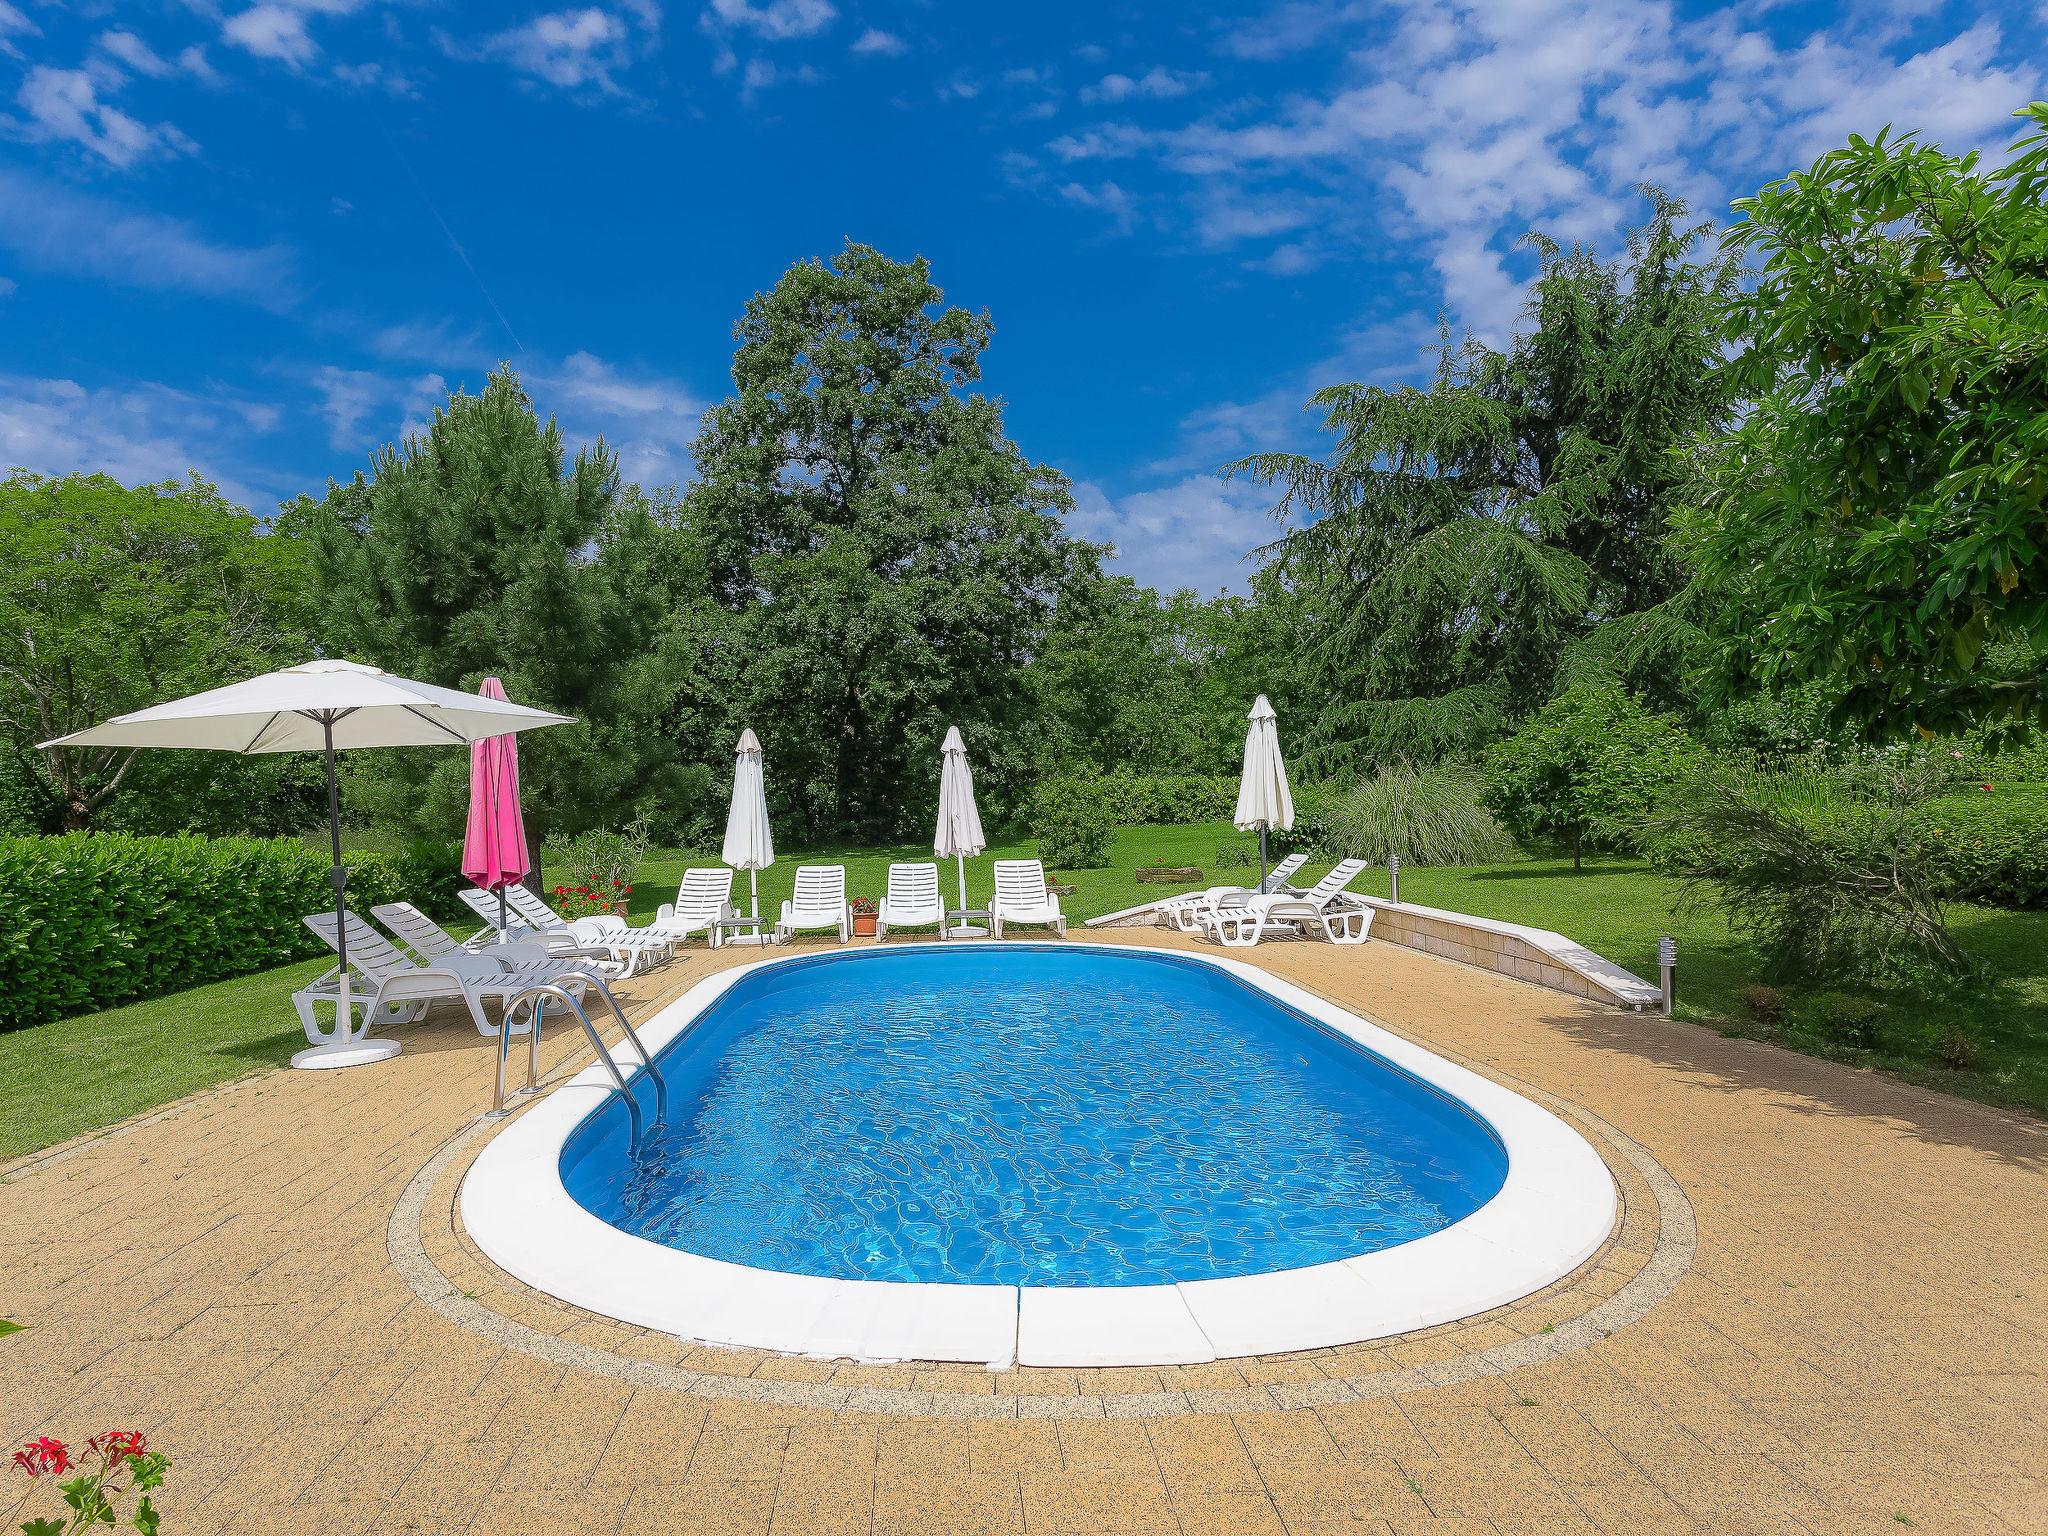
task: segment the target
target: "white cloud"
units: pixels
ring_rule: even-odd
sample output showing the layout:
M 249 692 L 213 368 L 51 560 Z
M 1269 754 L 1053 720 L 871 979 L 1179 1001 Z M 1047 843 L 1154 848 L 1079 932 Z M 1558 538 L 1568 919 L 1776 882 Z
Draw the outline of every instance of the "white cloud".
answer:
M 0 166 L 0 244 L 40 268 L 66 276 L 85 274 L 126 286 L 185 292 L 244 301 L 266 309 L 287 309 L 295 297 L 292 258 L 280 245 L 238 246 L 211 241 L 183 221 L 79 193 Z
M 614 74 L 631 62 L 630 30 L 624 18 L 595 6 L 540 15 L 514 28 L 483 38 L 477 46 L 480 54 L 503 59 L 515 68 L 546 83 L 567 89 L 593 85 L 605 91 L 617 91 Z
M 1280 532 L 1270 515 L 1275 498 L 1270 490 L 1245 482 L 1199 473 L 1169 484 L 1113 498 L 1092 482 L 1080 482 L 1074 487 L 1075 511 L 1068 521 L 1069 530 L 1080 537 L 1116 546 L 1109 568 L 1166 592 L 1186 587 L 1206 596 L 1227 588 L 1245 591 L 1254 568 L 1249 552 Z
M 1059 195 L 1069 203 L 1109 215 L 1120 232 L 1127 233 L 1135 226 L 1136 211 L 1132 196 L 1114 181 L 1104 181 L 1093 187 L 1074 181 L 1059 186 Z
M 1944 40 L 1903 32 L 1891 13 L 1849 13 L 1826 33 L 1783 45 L 1725 9 L 1692 20 L 1660 0 L 1519 0 L 1511 5 L 1402 0 L 1365 18 L 1355 3 L 1289 0 L 1221 39 L 1225 52 L 1262 59 L 1318 47 L 1341 62 L 1324 88 L 1231 107 L 1170 130 L 1111 120 L 1061 135 L 1048 148 L 1069 162 L 1145 157 L 1210 190 L 1191 200 L 1196 230 L 1205 243 L 1254 246 L 1250 263 L 1286 276 L 1342 244 L 1389 238 L 1427 250 L 1455 320 L 1497 341 L 1514 327 L 1531 261 L 1512 246 L 1529 229 L 1610 249 L 1639 208 L 1634 185 L 1652 178 L 1712 215 L 1737 195 L 1859 132 L 1912 125 L 1954 150 L 1998 145 L 2009 133 L 2011 108 L 2043 93 L 2043 67 L 2006 49 L 1998 22 L 1983 18 Z M 1114 75 L 1091 92 L 1097 101 L 1138 98 L 1142 81 Z M 1307 187 L 1324 199 L 1307 223 L 1285 215 Z
M 164 78 L 174 72 L 174 66 L 155 53 L 145 42 L 132 32 L 117 30 L 102 33 L 97 40 L 97 46 L 134 72 L 152 78 Z
M 813 35 L 827 28 L 837 16 L 836 7 L 828 0 L 763 0 L 758 5 L 747 0 L 712 0 L 703 18 L 708 27 L 750 31 L 766 41 L 784 41 Z
M 37 64 L 27 72 L 15 99 L 26 115 L 22 130 L 34 140 L 75 142 L 110 165 L 121 169 L 155 156 L 191 153 L 197 146 L 171 123 L 146 125 L 98 95 L 104 78 L 119 84 L 118 71 L 106 78 L 84 69 L 68 70 Z
M 302 68 L 318 56 L 319 50 L 308 29 L 305 14 L 296 7 L 280 4 L 260 4 L 227 19 L 221 30 L 224 40 L 256 57 L 274 60 L 295 69 Z
M 646 488 L 682 482 L 691 472 L 690 446 L 706 403 L 680 381 L 658 374 L 629 371 L 585 351 L 577 351 L 557 365 L 535 365 L 522 371 L 523 381 L 541 414 L 556 414 L 571 442 L 592 442 L 601 434 L 619 459 L 623 475 Z
M 0 54 L 16 58 L 22 57 L 20 50 L 10 39 L 19 36 L 32 37 L 41 35 L 40 29 L 16 6 L 8 0 L 0 0 Z
M 1114 72 L 1082 90 L 1081 100 L 1092 103 L 1115 103 L 1138 98 L 1162 100 L 1183 96 L 1206 82 L 1208 75 L 1198 72 L 1176 72 L 1161 66 L 1156 66 L 1143 74 L 1135 76 Z
M 282 417 L 273 405 L 229 393 L 200 393 L 148 382 L 89 388 L 69 379 L 0 374 L 0 465 L 27 467 L 42 473 L 103 472 L 129 484 L 182 478 L 193 468 L 214 481 L 231 500 L 263 512 L 284 494 L 289 478 L 252 467 L 250 440 L 274 433 Z
M 875 28 L 868 28 L 851 44 L 851 51 L 856 54 L 869 55 L 896 55 L 905 52 L 908 46 L 902 38 L 894 34 Z
M 1245 59 L 1270 60 L 1307 50 L 1329 39 L 1348 24 L 1366 15 L 1368 8 L 1357 0 L 1286 0 L 1253 19 L 1239 23 L 1225 33 L 1219 44 L 1223 52 Z
M 4 276 L 0 276 L 0 301 L 15 295 L 18 289 L 18 284 L 14 279 Z

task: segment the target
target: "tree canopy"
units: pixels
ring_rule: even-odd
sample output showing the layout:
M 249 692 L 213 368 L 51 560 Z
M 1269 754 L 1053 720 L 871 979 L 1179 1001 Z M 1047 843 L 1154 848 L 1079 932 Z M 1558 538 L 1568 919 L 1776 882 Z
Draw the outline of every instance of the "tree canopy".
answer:
M 1563 669 L 1668 674 L 1684 578 L 1664 547 L 1664 529 L 1687 475 L 1673 449 L 1724 421 L 1729 405 L 1716 365 L 1719 309 L 1735 279 L 1727 258 L 1693 259 L 1704 228 L 1686 225 L 1683 204 L 1654 194 L 1650 220 L 1630 238 L 1627 259 L 1612 262 L 1538 238 L 1539 269 L 1525 313 L 1527 327 L 1506 351 L 1444 341 L 1436 378 L 1428 389 L 1340 385 L 1314 397 L 1337 441 L 1330 455 L 1258 454 L 1231 467 L 1282 490 L 1276 514 L 1304 519 L 1276 544 L 1273 574 L 1295 593 L 1322 709 L 1310 746 L 1324 765 L 1405 757 L 1428 759 L 1476 746 L 1552 696 Z
M 308 631 L 310 594 L 305 548 L 292 539 L 267 536 L 258 521 L 201 479 L 126 487 L 99 473 L 49 477 L 18 470 L 0 481 L 0 724 L 25 818 L 44 829 L 78 829 L 99 822 L 114 792 L 133 778 L 174 795 L 129 797 L 132 824 L 155 830 L 213 826 L 194 804 L 218 787 L 238 817 L 255 815 L 281 788 L 280 769 L 243 765 L 209 754 L 156 754 L 145 761 L 127 749 L 37 748 L 34 744 L 125 712 L 301 658 Z
M 1031 722 L 1019 676 L 1041 641 L 1062 588 L 1094 569 L 1095 552 L 1062 531 L 1071 498 L 1064 475 L 1026 459 L 1004 433 L 1000 402 L 970 390 L 994 330 L 989 316 L 946 304 L 923 259 L 900 263 L 851 242 L 829 262 L 801 262 L 748 304 L 735 329 L 734 394 L 707 411 L 694 450 L 698 477 L 683 497 L 673 535 L 691 548 L 677 567 L 701 572 L 704 602 L 719 621 L 696 632 L 696 660 L 676 707 L 722 724 L 719 748 L 750 723 L 772 754 L 771 788 L 811 831 L 891 832 L 920 824 L 936 793 L 939 746 L 948 724 L 960 724 L 998 796 L 1026 758 Z
M 495 673 L 513 700 L 575 716 L 579 724 L 531 734 L 522 741 L 522 785 L 537 831 L 571 831 L 624 818 L 685 792 L 676 753 L 650 725 L 660 701 L 656 639 L 663 617 L 656 583 L 642 578 L 656 530 L 643 497 L 623 484 L 603 440 L 569 457 L 555 421 L 540 422 L 514 372 L 501 366 L 478 395 L 455 394 L 421 433 L 375 454 L 370 474 L 331 488 L 320 506 L 299 511 L 315 527 L 323 635 L 332 650 L 444 687 L 471 688 Z M 442 833 L 461 825 L 469 765 L 464 754 L 357 754 L 355 790 L 373 812 L 393 824 Z
M 1985 719 L 2048 720 L 2048 175 L 2048 102 L 2024 110 L 2034 130 L 1995 171 L 1902 134 L 1860 138 L 1734 205 L 1744 219 L 1728 232 L 1730 248 L 1761 261 L 1756 284 L 1726 309 L 1732 381 L 1753 403 L 1736 429 L 1702 443 L 1709 494 L 1681 520 L 1685 547 L 1722 610 L 1718 673 L 1722 695 L 1825 676 L 1841 684 L 1840 714 L 1876 736 L 1948 732 Z

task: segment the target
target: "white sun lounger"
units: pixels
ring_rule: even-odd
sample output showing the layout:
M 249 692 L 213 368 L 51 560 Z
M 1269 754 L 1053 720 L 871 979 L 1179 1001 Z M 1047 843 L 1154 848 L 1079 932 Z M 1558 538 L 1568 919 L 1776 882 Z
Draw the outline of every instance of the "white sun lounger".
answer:
M 882 939 L 892 927 L 938 926 L 944 937 L 946 908 L 940 892 L 938 870 L 935 863 L 891 863 L 888 872 L 887 893 L 878 905 L 876 937 Z
M 1206 931 L 1219 942 L 1232 947 L 1250 947 L 1258 943 L 1270 927 L 1303 933 L 1312 925 L 1320 926 L 1325 937 L 1334 944 L 1358 944 L 1366 941 L 1375 909 L 1349 899 L 1344 890 L 1369 866 L 1364 859 L 1349 859 L 1340 862 L 1308 892 L 1256 895 L 1210 909 L 1203 918 Z
M 465 953 L 443 957 L 428 967 L 415 963 L 361 917 L 352 912 L 345 914 L 352 1003 L 361 1004 L 365 1035 L 379 1023 L 411 1022 L 434 1000 L 459 999 L 467 1006 L 479 1033 L 493 1037 L 501 1031 L 484 1014 L 485 1001 L 496 1001 L 501 1011 L 512 998 L 536 984 L 553 983 L 580 999 L 588 983 L 582 976 L 568 976 L 559 961 L 508 965 L 488 954 Z M 314 1016 L 316 1002 L 339 1003 L 339 967 L 294 994 L 294 1003 L 309 1040 L 317 1044 L 333 1036 L 318 1029 Z M 332 948 L 339 948 L 335 914 L 324 912 L 306 916 L 303 923 Z M 349 1024 L 336 1020 L 336 1033 Z M 515 1025 L 514 1034 L 524 1032 L 525 1024 Z
M 734 870 L 723 866 L 691 868 L 685 871 L 675 902 L 662 904 L 653 923 L 639 932 L 657 934 L 677 947 L 693 934 L 703 933 L 715 949 L 720 940 L 717 924 L 724 918 L 736 914 L 730 899 Z
M 418 963 L 429 966 L 451 958 L 472 956 L 477 954 L 410 902 L 377 904 L 370 909 L 373 916 L 397 939 Z M 482 953 L 508 967 L 551 967 L 564 972 L 592 969 L 585 958 L 576 956 L 551 956 L 543 946 L 533 941 L 515 941 L 493 946 Z
M 1064 938 L 1066 923 L 1057 897 L 1048 891 L 1042 861 L 1034 860 L 998 860 L 994 862 L 994 894 L 990 906 L 992 935 L 1001 939 L 1006 924 L 1048 926 Z
M 1309 861 L 1306 852 L 1289 855 L 1273 867 L 1259 886 L 1255 888 L 1218 884 L 1200 892 L 1191 893 L 1162 902 L 1155 910 L 1157 921 L 1191 934 L 1204 931 L 1203 915 L 1208 910 L 1256 895 L 1281 893 L 1290 890 L 1290 879 Z
M 608 914 L 570 920 L 561 917 L 538 896 L 519 883 L 506 887 L 507 927 L 502 931 L 506 941 L 537 944 L 553 957 L 584 956 L 603 961 L 606 971 L 619 976 L 630 976 L 669 957 L 674 944 L 649 928 L 633 929 L 620 916 Z M 496 941 L 500 902 L 496 893 L 466 886 L 458 895 L 490 925 L 491 931 L 464 946 L 482 953 Z
M 842 945 L 851 941 L 851 911 L 845 895 L 846 872 L 843 866 L 803 865 L 796 870 L 794 895 L 783 903 L 775 931 L 778 942 L 797 932 L 836 929 Z

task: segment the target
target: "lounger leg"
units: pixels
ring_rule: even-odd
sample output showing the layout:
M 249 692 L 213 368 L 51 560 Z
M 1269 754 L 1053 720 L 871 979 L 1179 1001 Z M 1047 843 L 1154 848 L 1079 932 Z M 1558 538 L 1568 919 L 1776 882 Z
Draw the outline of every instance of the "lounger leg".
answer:
M 1367 942 L 1373 914 L 1370 909 L 1363 911 L 1350 911 L 1323 915 L 1322 922 L 1326 936 L 1332 944 L 1355 945 Z

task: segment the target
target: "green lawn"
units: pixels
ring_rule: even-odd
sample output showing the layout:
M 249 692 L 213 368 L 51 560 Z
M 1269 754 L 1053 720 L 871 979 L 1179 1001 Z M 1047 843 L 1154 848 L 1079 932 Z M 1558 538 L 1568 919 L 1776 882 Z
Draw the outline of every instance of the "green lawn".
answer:
M 1654 980 L 1657 937 L 1668 932 L 1680 942 L 1681 1014 L 1706 1024 L 1893 1071 L 1912 1080 L 1994 1102 L 2048 1112 L 2048 915 L 1963 907 L 1952 915 L 1958 939 L 2002 978 L 1987 996 L 1942 1003 L 1879 996 L 1873 1040 L 1848 1044 L 1830 1035 L 1812 1000 L 1788 994 L 1786 1017 L 1775 1027 L 1748 1017 L 1740 993 L 1756 976 L 1757 958 L 1713 913 L 1674 913 L 1676 884 L 1626 860 L 1594 860 L 1577 876 L 1566 861 L 1532 860 L 1501 865 L 1403 872 L 1404 900 L 1557 929 L 1638 973 Z M 0 1160 L 44 1147 L 257 1068 L 281 1064 L 303 1043 L 288 995 L 322 967 L 308 962 L 75 1019 L 0 1035 Z M 1156 861 L 1199 866 L 1212 878 L 1249 881 L 1254 871 L 1242 866 L 1217 867 L 1220 849 L 1255 852 L 1256 843 L 1223 823 L 1128 829 L 1118 835 L 1107 869 L 1057 872 L 1077 889 L 1062 904 L 1071 918 L 1085 919 L 1172 891 L 1136 881 L 1136 867 Z M 761 907 L 771 915 L 789 891 L 799 862 L 846 863 L 851 895 L 881 896 L 889 860 L 931 858 L 922 847 L 907 845 L 897 849 L 841 848 L 787 854 L 760 877 Z M 712 859 L 665 852 L 649 859 L 634 883 L 632 917 L 643 922 L 672 894 L 684 868 Z M 999 846 L 969 865 L 969 898 L 986 900 L 989 857 L 1029 856 L 1029 843 Z M 1944 1033 L 1963 1038 L 1977 1053 L 1975 1065 L 1959 1070 L 1940 1061 Z M 1370 872 L 1358 888 L 1385 896 L 1386 873 Z M 747 879 L 740 875 L 734 889 L 744 905 Z M 954 876 L 947 868 L 942 882 L 950 898 Z

